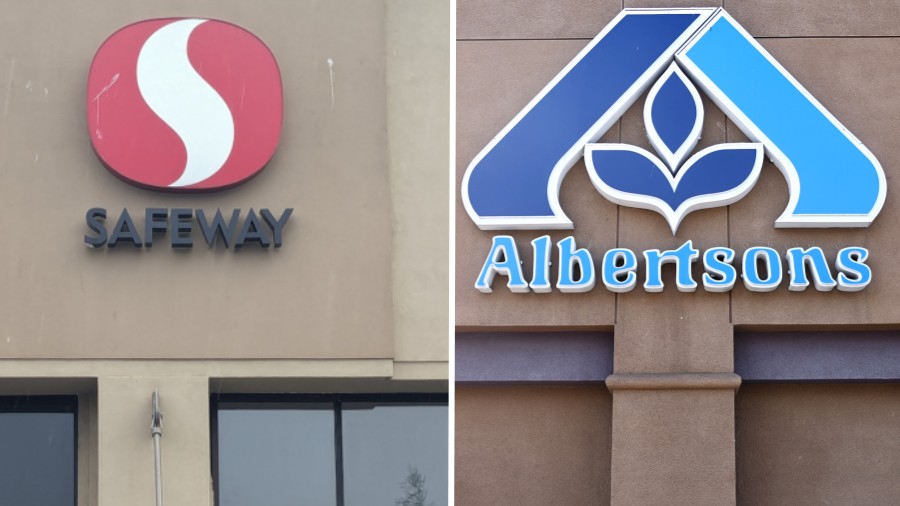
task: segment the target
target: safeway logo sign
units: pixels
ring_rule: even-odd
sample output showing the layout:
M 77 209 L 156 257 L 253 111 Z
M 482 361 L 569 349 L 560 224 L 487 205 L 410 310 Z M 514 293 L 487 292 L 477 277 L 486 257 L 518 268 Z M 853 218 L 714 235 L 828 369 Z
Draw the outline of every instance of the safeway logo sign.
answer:
M 281 133 L 283 100 L 281 77 L 275 58 L 265 44 L 254 35 L 235 25 L 217 20 L 169 18 L 143 21 L 126 26 L 109 37 L 98 50 L 90 67 L 87 98 L 87 120 L 93 148 L 104 164 L 113 172 L 131 183 L 155 189 L 182 191 L 208 191 L 237 185 L 257 174 L 273 156 Z

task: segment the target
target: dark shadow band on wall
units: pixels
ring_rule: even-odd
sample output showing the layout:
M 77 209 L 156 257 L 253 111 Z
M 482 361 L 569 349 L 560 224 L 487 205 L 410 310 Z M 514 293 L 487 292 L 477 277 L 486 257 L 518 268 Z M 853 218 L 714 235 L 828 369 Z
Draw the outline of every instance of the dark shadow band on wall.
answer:
M 455 370 L 457 383 L 547 383 L 602 382 L 613 372 L 613 332 L 582 332 L 533 332 L 456 333 L 456 351 Z
M 745 332 L 735 331 L 734 354 L 735 372 L 746 382 L 790 381 L 795 382 L 884 382 L 900 380 L 900 331 L 833 331 Z

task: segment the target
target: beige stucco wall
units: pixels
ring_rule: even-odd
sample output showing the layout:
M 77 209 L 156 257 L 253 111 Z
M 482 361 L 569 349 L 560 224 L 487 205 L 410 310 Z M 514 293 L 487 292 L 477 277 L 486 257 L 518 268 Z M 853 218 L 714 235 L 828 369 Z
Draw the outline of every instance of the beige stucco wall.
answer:
M 406 362 L 446 362 L 448 357 L 449 264 L 449 208 L 446 204 L 449 197 L 450 124 L 449 110 L 450 90 L 450 1 L 388 0 L 386 4 L 386 48 L 390 184 L 392 199 L 393 254 L 392 258 L 393 290 L 394 348 L 396 360 Z
M 18 4 L 0 17 L 0 230 L 8 240 L 0 261 L 0 395 L 74 393 L 79 395 L 79 506 L 153 502 L 153 450 L 149 432 L 150 393 L 158 387 L 164 412 L 163 469 L 165 504 L 189 506 L 211 504 L 209 395 L 218 392 L 446 392 L 448 372 L 448 209 L 450 4 L 441 0 L 252 2 L 195 0 Z M 255 33 L 273 50 L 282 74 L 285 101 L 283 134 L 273 161 L 252 181 L 224 192 L 191 196 L 163 194 L 132 187 L 109 173 L 92 152 L 85 125 L 85 87 L 90 60 L 103 40 L 120 27 L 149 17 L 196 16 L 229 20 Z M 152 250 L 89 250 L 82 245 L 85 211 L 94 206 L 107 208 L 114 220 L 125 206 L 138 223 L 145 207 L 295 209 L 285 232 L 283 248 L 273 251 L 208 249 L 196 231 L 194 250 L 175 252 L 161 236 Z
M 9 8 L 0 21 L 1 112 L 0 131 L 0 198 L 4 203 L 0 226 L 6 240 L 0 277 L 0 358 L 394 358 L 396 349 L 404 361 L 446 362 L 447 207 L 449 18 L 447 2 L 348 1 L 344 2 L 198 2 L 64 2 Z M 95 51 L 107 36 L 127 24 L 150 17 L 199 16 L 229 20 L 257 34 L 272 50 L 280 66 L 284 87 L 284 126 L 274 159 L 257 177 L 234 189 L 201 195 L 176 195 L 147 191 L 127 184 L 107 172 L 92 151 L 85 126 L 87 71 Z M 108 229 L 125 207 L 143 230 L 142 215 L 146 207 L 221 209 L 295 208 L 278 251 L 208 249 L 195 229 L 192 251 L 173 251 L 162 236 L 152 250 L 84 248 L 84 213 L 93 206 L 109 209 Z

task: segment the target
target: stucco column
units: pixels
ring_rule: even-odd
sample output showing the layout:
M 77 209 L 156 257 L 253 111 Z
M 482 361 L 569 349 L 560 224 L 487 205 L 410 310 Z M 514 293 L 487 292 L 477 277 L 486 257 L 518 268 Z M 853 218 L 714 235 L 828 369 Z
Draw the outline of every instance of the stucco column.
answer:
M 662 266 L 663 292 L 653 294 L 639 287 L 631 292 L 617 295 L 614 353 L 614 374 L 606 379 L 613 396 L 611 475 L 611 502 L 612 506 L 641 505 L 728 506 L 736 503 L 734 393 L 741 380 L 733 372 L 733 327 L 731 322 L 729 293 L 709 293 L 700 286 L 693 292 L 678 291 L 675 281 L 675 265 Z M 703 251 L 711 247 L 729 245 L 729 219 L 726 207 L 695 211 L 684 218 L 674 235 L 660 216 L 638 209 L 620 207 L 618 217 L 618 245 L 637 252 L 655 249 L 663 251 L 679 249 L 690 239 L 693 248 Z M 704 98 L 704 125 L 697 150 L 727 141 L 724 114 Z M 621 142 L 650 149 L 640 107 L 632 107 L 621 119 Z M 693 279 L 700 284 L 701 266 L 695 262 L 691 270 Z M 639 278 L 646 281 L 647 260 L 641 258 Z
M 615 333 L 614 372 L 605 382 L 613 395 L 611 463 L 611 505 L 616 506 L 641 505 L 727 506 L 736 504 L 734 397 L 741 380 L 733 371 L 733 327 L 728 321 L 728 294 L 684 293 L 674 290 L 674 278 L 662 294 L 632 293 L 619 297 L 618 322 Z
M 449 239 L 445 227 L 422 225 L 448 223 L 449 208 L 431 204 L 446 201 L 448 189 L 447 164 L 449 157 L 449 112 L 451 7 L 449 1 L 385 0 L 385 22 L 388 152 L 392 213 L 392 279 L 394 355 L 399 374 L 423 374 L 432 377 L 448 377 L 448 349 L 446 332 L 432 332 L 448 326 L 448 291 L 434 288 L 447 282 L 449 265 Z
M 116 506 L 128 504 L 155 504 L 154 451 L 150 431 L 150 396 L 154 388 L 159 388 L 162 411 L 164 415 L 162 442 L 162 473 L 165 506 L 194 506 L 211 504 L 210 483 L 209 383 L 207 376 L 183 376 L 160 377 L 102 376 L 98 379 L 98 506 Z
M 611 487 L 611 504 L 615 506 L 636 505 L 703 505 L 718 506 L 735 505 L 736 491 L 734 428 L 734 391 L 740 383 L 738 375 L 726 373 L 689 373 L 685 374 L 614 374 L 607 379 L 607 385 L 613 394 L 613 417 Z

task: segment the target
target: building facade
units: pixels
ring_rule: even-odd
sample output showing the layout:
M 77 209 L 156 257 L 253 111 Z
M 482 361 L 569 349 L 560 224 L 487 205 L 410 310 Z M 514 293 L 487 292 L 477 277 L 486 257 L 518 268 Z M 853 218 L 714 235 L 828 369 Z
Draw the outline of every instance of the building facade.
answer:
M 162 421 L 161 452 L 162 497 L 167 505 L 316 504 L 367 504 L 370 498 L 384 503 L 424 491 L 434 504 L 447 504 L 448 214 L 450 3 L 391 0 L 338 2 L 61 2 L 7 5 L 0 23 L 3 108 L 0 124 L 0 228 L 7 239 L 0 277 L 0 419 L 3 504 L 88 505 L 153 504 L 156 491 L 154 444 L 151 434 L 151 393 L 158 391 Z M 106 39 L 122 28 L 147 19 L 214 19 L 237 25 L 261 40 L 275 58 L 281 79 L 283 104 L 277 147 L 265 169 L 241 184 L 215 192 L 157 192 L 127 182 L 105 168 L 101 144 L 140 122 L 139 115 L 101 134 L 133 76 L 135 61 L 109 72 L 108 84 L 91 97 L 92 59 Z M 187 60 L 201 74 L 222 71 L 215 93 L 237 97 L 228 105 L 235 121 L 234 138 L 257 146 L 261 132 L 240 122 L 252 112 L 252 92 L 235 88 L 249 72 L 215 41 L 198 50 L 192 40 L 181 54 L 162 57 L 160 66 Z M 193 81 L 185 77 L 159 100 L 185 99 L 170 112 L 200 123 L 205 116 L 191 113 L 205 95 L 180 95 Z M 196 210 L 238 217 L 233 236 L 207 239 Z M 166 145 L 147 147 L 140 128 L 132 137 L 117 136 L 123 156 L 164 156 Z M 279 240 L 262 209 L 284 219 Z M 213 53 L 205 71 L 194 50 Z M 105 209 L 105 220 L 96 213 L 91 227 L 90 209 Z M 191 147 L 176 123 L 166 122 Z
M 758 0 L 715 2 L 458 1 L 457 9 L 456 395 L 456 504 L 695 505 L 896 504 L 900 499 L 897 476 L 900 471 L 900 348 L 896 249 L 898 150 L 894 138 L 900 116 L 897 5 L 890 0 L 862 3 Z M 558 186 L 560 212 L 572 222 L 570 228 L 490 222 L 516 214 L 478 210 L 473 191 L 491 195 L 479 209 L 525 191 L 522 172 L 495 179 L 496 192 L 474 187 L 477 170 L 514 134 L 510 124 L 525 125 L 528 115 L 553 99 L 552 87 L 574 81 L 588 45 L 610 40 L 625 8 L 722 8 L 752 39 L 844 127 L 835 130 L 860 153 L 869 152 L 884 172 L 881 204 L 876 191 L 871 209 L 881 209 L 870 225 L 848 228 L 775 227 L 800 190 L 773 147 L 786 150 L 748 107 L 774 98 L 769 88 L 758 86 L 744 105 L 688 50 L 674 57 L 680 47 L 695 48 L 711 35 L 676 41 L 671 53 L 698 93 L 704 114 L 695 153 L 726 143 L 765 143 L 765 156 L 755 185 L 742 197 L 712 208 L 697 208 L 674 224 L 663 212 L 612 201 L 599 191 L 605 177 L 578 152 Z M 548 128 L 523 133 L 515 149 L 527 152 L 515 166 L 522 169 L 540 154 L 531 147 L 551 144 L 615 80 L 664 30 L 639 30 L 608 57 L 593 62 L 608 67 L 595 81 L 576 82 L 562 95 L 578 103 L 572 116 L 550 114 L 557 103 L 545 107 Z M 599 143 L 613 149 L 655 154 L 644 106 L 665 67 L 658 67 L 637 96 L 596 135 L 569 143 Z M 861 281 L 837 265 L 846 248 L 866 249 L 871 279 L 856 292 L 830 284 L 824 268 L 791 253 L 793 247 L 808 252 L 820 247 L 828 275 Z M 821 147 L 827 138 L 799 120 L 788 101 L 773 109 L 799 140 Z M 715 248 L 733 251 L 733 287 L 714 286 L 723 279 L 704 255 Z M 827 205 L 840 203 L 859 179 L 825 182 L 835 190 Z M 753 251 L 776 252 L 765 268 Z M 729 60 L 745 56 L 723 50 Z M 759 83 L 753 72 L 742 81 Z M 829 170 L 826 160 L 812 171 Z M 814 286 L 817 271 L 825 280 Z

